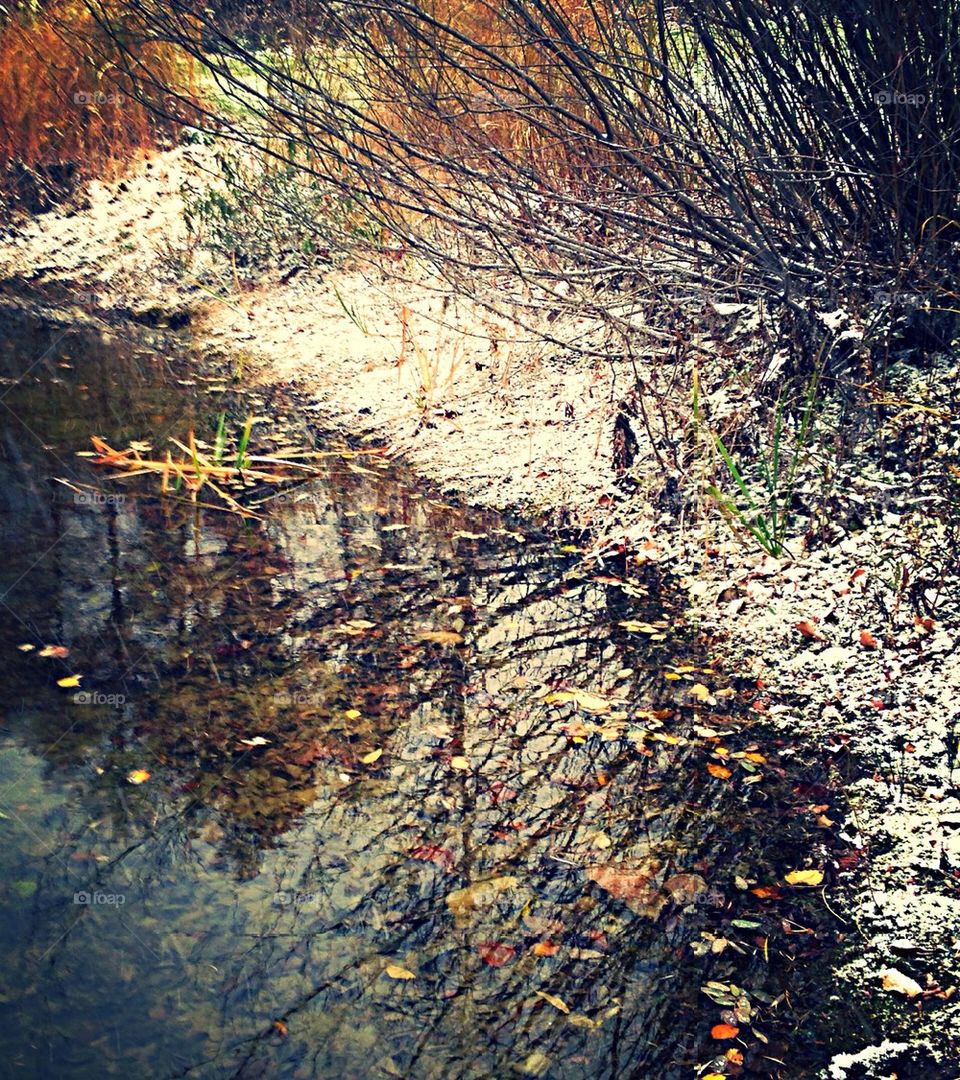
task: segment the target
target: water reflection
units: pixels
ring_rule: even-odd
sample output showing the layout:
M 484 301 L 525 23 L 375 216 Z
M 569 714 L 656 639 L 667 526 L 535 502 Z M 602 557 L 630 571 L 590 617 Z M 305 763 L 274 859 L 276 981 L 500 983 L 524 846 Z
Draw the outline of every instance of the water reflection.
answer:
M 2 353 L 4 549 L 0 644 L 6 683 L 0 765 L 5 968 L 0 985 L 3 1053 L 14 1075 L 73 1077 L 120 1075 L 239 1077 L 679 1077 L 723 1050 L 708 1034 L 720 1008 L 700 991 L 707 978 L 735 984 L 747 1051 L 757 1063 L 795 1053 L 780 1037 L 779 1014 L 808 1057 L 816 1039 L 786 1004 L 756 1020 L 782 993 L 791 968 L 823 951 L 827 924 L 814 896 L 785 899 L 773 914 L 734 881 L 766 882 L 810 842 L 807 820 L 792 810 L 794 782 L 767 752 L 751 765 L 741 719 L 688 697 L 694 681 L 719 677 L 682 669 L 691 649 L 661 597 L 598 572 L 582 573 L 556 543 L 489 514 L 467 513 L 427 497 L 379 456 L 334 458 L 324 479 L 274 500 L 263 525 L 165 502 L 113 484 L 95 497 L 85 485 L 101 482 L 75 453 L 96 432 L 116 446 L 212 429 L 221 407 L 241 417 L 270 407 L 214 380 L 205 386 L 149 339 L 130 345 L 11 320 Z M 730 785 L 703 769 L 718 746 L 733 754 Z M 785 913 L 805 920 L 802 936 L 780 931 Z M 303 434 L 277 430 L 258 437 L 277 446 Z M 569 689 L 590 691 L 606 701 L 562 700 Z M 740 935 L 728 950 L 708 943 Z M 39 656 L 51 644 L 70 655 Z M 736 1056 L 716 1067 L 738 1072 Z

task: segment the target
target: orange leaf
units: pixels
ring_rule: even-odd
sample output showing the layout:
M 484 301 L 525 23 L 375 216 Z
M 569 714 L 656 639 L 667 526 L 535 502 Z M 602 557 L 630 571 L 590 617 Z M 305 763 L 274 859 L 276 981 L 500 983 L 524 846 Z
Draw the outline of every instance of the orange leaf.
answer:
M 868 630 L 860 630 L 859 639 L 861 646 L 867 649 L 874 650 L 879 649 L 879 642 Z
M 531 950 L 535 956 L 552 956 L 558 952 L 559 946 L 549 941 L 540 941 L 533 945 Z
M 779 887 L 775 885 L 753 887 L 749 892 L 762 899 L 779 899 L 781 896 L 781 891 Z
M 273 1029 L 282 1037 L 286 1037 L 288 1033 L 288 1027 L 286 1023 L 281 1020 L 273 1020 L 272 1025 Z
M 802 620 L 796 624 L 796 629 L 805 637 L 812 640 L 823 640 L 823 637 L 817 630 L 809 620 Z
M 724 779 L 729 779 L 732 774 L 730 769 L 722 765 L 714 763 L 708 763 L 707 770 L 710 774 L 717 778 Z
M 735 1038 L 739 1033 L 740 1029 L 732 1025 L 722 1023 L 714 1026 L 711 1030 L 711 1037 L 717 1040 L 725 1040 Z

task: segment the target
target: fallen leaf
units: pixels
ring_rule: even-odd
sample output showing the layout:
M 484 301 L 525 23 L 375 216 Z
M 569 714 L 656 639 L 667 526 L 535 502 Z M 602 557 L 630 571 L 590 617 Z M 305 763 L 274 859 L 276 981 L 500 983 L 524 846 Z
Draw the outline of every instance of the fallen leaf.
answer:
M 78 674 L 58 679 L 57 681 L 57 685 L 63 688 L 74 688 L 79 687 L 82 676 Z
M 136 785 L 142 784 L 151 778 L 151 774 L 149 771 L 142 769 L 135 769 L 128 774 L 126 778 L 129 783 Z
M 249 739 L 241 739 L 240 743 L 247 746 L 254 747 L 268 745 L 269 741 L 265 738 L 261 736 L 256 736 Z
M 17 649 L 22 652 L 27 652 L 34 651 L 35 646 L 29 643 L 24 643 L 17 646 Z
M 281 1020 L 273 1020 L 271 1027 L 282 1037 L 287 1037 L 289 1029 L 287 1024 Z
M 923 992 L 921 986 L 915 980 L 894 968 L 889 968 L 880 973 L 882 977 L 882 985 L 885 990 L 902 994 L 910 998 L 916 997 Z
M 860 645 L 866 649 L 875 650 L 879 648 L 879 641 L 868 630 L 861 630 L 859 636 Z
M 796 624 L 796 629 L 805 637 L 812 640 L 824 640 L 823 636 L 819 632 L 809 620 L 802 620 Z
M 458 917 L 465 916 L 471 912 L 491 907 L 501 893 L 514 889 L 519 883 L 519 879 L 512 876 L 500 876 L 472 884 L 447 895 L 446 904 L 451 913 Z
M 458 644 L 463 642 L 463 637 L 458 633 L 454 631 L 436 630 L 438 631 L 421 631 L 418 636 L 423 640 L 439 644 Z
M 568 1015 L 571 1012 L 570 1007 L 558 997 L 549 993 L 542 991 L 536 991 L 537 996 L 542 998 L 561 1012 Z
M 37 653 L 39 657 L 50 657 L 60 659 L 66 659 L 69 655 L 70 651 L 67 647 L 61 646 L 51 646 L 47 645 Z
M 376 762 L 382 756 L 383 752 L 382 748 L 378 748 L 365 754 L 360 760 L 362 764 L 371 764 Z
M 416 974 L 403 967 L 395 964 L 390 964 L 384 969 L 387 976 L 393 979 L 400 980 L 408 980 L 416 978 Z
M 529 1076 L 539 1076 L 546 1072 L 549 1067 L 550 1062 L 548 1057 L 540 1051 L 533 1051 L 518 1067 L 520 1072 Z
M 504 966 L 515 958 L 517 949 L 513 946 L 497 942 L 482 942 L 477 944 L 477 950 L 482 960 L 490 966 L 498 968 Z
M 815 869 L 807 870 L 794 870 L 786 874 L 784 879 L 787 884 L 794 885 L 817 886 L 821 884 L 824 878 L 823 870 Z
M 664 882 L 663 888 L 671 897 L 676 904 L 685 905 L 695 902 L 708 891 L 707 883 L 701 875 L 692 873 L 681 872 L 673 875 Z
M 768 885 L 766 886 L 760 886 L 750 889 L 750 892 L 761 899 L 779 899 L 781 895 L 781 891 L 778 885 Z
M 451 758 L 450 764 L 453 769 L 464 771 L 469 771 L 471 767 L 469 760 L 463 756 L 455 756 Z
M 711 702 L 712 698 L 711 692 L 707 686 L 701 683 L 695 683 L 689 690 L 689 695 L 699 701 L 704 702 Z
M 712 1026 L 711 1033 L 711 1037 L 717 1040 L 725 1040 L 735 1038 L 739 1033 L 739 1027 L 723 1023 Z
M 551 956 L 556 954 L 559 950 L 559 946 L 549 941 L 542 941 L 534 944 L 531 949 L 532 953 L 537 956 Z
M 589 866 L 584 870 L 587 878 L 616 899 L 620 900 L 635 914 L 655 920 L 671 897 L 660 888 L 656 880 L 662 865 L 654 859 L 642 864 L 625 863 Z
M 608 712 L 611 706 L 609 700 L 597 694 L 579 690 L 564 690 L 551 692 L 543 699 L 548 704 L 559 704 L 571 702 L 585 711 L 596 714 Z
M 344 714 L 347 719 L 353 720 L 358 718 L 362 715 L 360 710 L 353 708 L 346 710 L 345 714 Z
M 441 867 L 446 872 L 452 872 L 455 865 L 455 855 L 451 850 L 437 845 L 418 845 L 409 851 L 409 857 L 421 861 L 430 861 Z
M 707 763 L 707 771 L 716 778 L 725 779 L 729 779 L 732 774 L 731 770 L 727 767 L 716 763 Z

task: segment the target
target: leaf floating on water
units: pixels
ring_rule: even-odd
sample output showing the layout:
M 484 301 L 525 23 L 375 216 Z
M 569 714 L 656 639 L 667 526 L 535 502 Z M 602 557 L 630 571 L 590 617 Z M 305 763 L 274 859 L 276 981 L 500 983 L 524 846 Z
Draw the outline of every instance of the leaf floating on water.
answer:
M 729 779 L 732 774 L 731 770 L 727 767 L 713 762 L 707 764 L 707 771 L 713 776 L 720 779 Z
M 793 885 L 816 886 L 820 885 L 824 878 L 824 874 L 822 870 L 816 869 L 808 870 L 794 870 L 786 874 L 784 879 L 787 884 Z
M 452 758 L 450 763 L 452 768 L 461 771 L 469 771 L 471 767 L 468 759 L 463 756 L 456 756 Z
M 128 774 L 126 778 L 128 782 L 135 785 L 139 785 L 144 783 L 151 778 L 151 774 L 149 771 L 142 769 L 135 769 Z
M 714 1026 L 711 1030 L 711 1037 L 717 1040 L 726 1040 L 734 1038 L 739 1034 L 739 1027 L 723 1023 Z
M 453 538 L 457 539 L 459 538 L 471 540 L 477 540 L 485 538 L 488 534 L 484 533 L 479 533 L 462 530 L 452 533 Z
M 287 1024 L 281 1020 L 273 1020 L 271 1027 L 282 1037 L 287 1037 L 289 1029 Z
M 536 991 L 537 996 L 542 998 L 564 1014 L 570 1014 L 570 1007 L 558 997 L 549 993 L 542 991 Z
M 751 893 L 761 899 L 779 899 L 781 896 L 781 891 L 778 885 L 768 885 L 766 886 L 758 886 L 750 889 Z
M 675 903 L 682 905 L 687 905 L 695 902 L 708 891 L 708 884 L 700 874 L 682 872 L 673 875 L 664 882 L 663 889 L 668 892 Z
M 361 619 L 352 619 L 347 621 L 344 625 L 354 630 L 362 630 L 371 629 L 375 627 L 377 624 L 369 620 Z
M 453 851 L 438 845 L 418 845 L 409 851 L 409 857 L 421 861 L 430 861 L 441 867 L 446 872 L 452 872 L 456 861 Z
M 712 695 L 708 687 L 702 683 L 696 683 L 689 688 L 689 695 L 696 700 L 702 703 L 714 704 L 715 700 Z
M 362 764 L 371 764 L 376 762 L 382 756 L 383 752 L 382 748 L 378 748 L 366 754 L 360 759 Z
M 550 1063 L 549 1059 L 546 1055 L 539 1051 L 533 1051 L 518 1067 L 519 1071 L 525 1075 L 537 1077 L 542 1075 L 548 1070 Z
M 516 955 L 516 948 L 512 945 L 496 942 L 482 942 L 477 944 L 477 950 L 481 958 L 487 965 L 498 968 L 504 966 L 513 960 Z
M 536 943 L 532 946 L 531 951 L 534 955 L 542 957 L 555 955 L 559 950 L 559 946 L 549 941 L 542 941 Z
M 57 680 L 57 685 L 62 688 L 75 688 L 79 687 L 82 675 L 78 674 L 62 678 Z
M 434 631 L 421 631 L 418 636 L 422 640 L 440 644 L 458 644 L 464 641 L 462 635 L 454 631 L 444 630 L 438 630 Z
M 549 693 L 543 700 L 547 704 L 560 704 L 571 702 L 585 711 L 596 714 L 608 712 L 611 707 L 610 701 L 601 695 L 581 690 L 562 690 Z
M 360 710 L 353 708 L 346 710 L 345 714 L 344 714 L 346 718 L 351 720 L 358 719 L 362 715 Z
M 449 894 L 446 898 L 447 908 L 456 916 L 463 916 L 473 911 L 491 907 L 501 893 L 514 889 L 519 883 L 519 879 L 513 876 L 500 876 L 472 884 Z
M 656 920 L 669 898 L 660 888 L 656 880 L 661 865 L 655 859 L 643 864 L 613 864 L 589 866 L 584 870 L 587 878 L 616 899 L 620 900 L 635 914 Z
M 402 523 L 394 523 L 383 527 L 381 531 L 384 532 L 392 532 L 406 530 L 409 526 Z
M 70 651 L 68 647 L 57 645 L 49 645 L 38 651 L 38 656 L 46 658 L 48 657 L 60 659 L 68 658 Z
M 28 643 L 24 643 L 17 646 L 17 649 L 22 652 L 29 652 L 35 650 L 35 645 Z
M 916 997 L 923 992 L 922 987 L 915 980 L 894 968 L 889 968 L 881 972 L 883 989 L 904 995 L 910 998 Z
M 246 746 L 255 747 L 269 745 L 269 740 L 261 736 L 254 736 L 253 738 L 245 739 L 241 739 L 240 743 Z
M 385 969 L 386 976 L 396 980 L 410 980 L 416 978 L 416 974 L 401 966 L 394 964 L 389 964 Z

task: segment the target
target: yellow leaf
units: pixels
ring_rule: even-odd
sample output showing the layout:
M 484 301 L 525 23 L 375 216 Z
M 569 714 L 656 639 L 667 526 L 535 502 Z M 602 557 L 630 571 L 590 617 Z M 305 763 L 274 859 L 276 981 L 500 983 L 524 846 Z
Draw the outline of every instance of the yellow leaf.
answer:
M 823 871 L 816 869 L 809 870 L 795 870 L 786 874 L 784 880 L 791 885 L 797 885 L 816 886 L 821 884 L 824 877 Z
M 452 768 L 462 771 L 469 771 L 471 767 L 468 759 L 463 756 L 456 756 L 452 758 L 450 763 Z
M 732 774 L 730 769 L 722 765 L 714 763 L 708 763 L 707 770 L 710 774 L 717 778 L 724 779 L 729 779 Z
M 744 759 L 756 764 L 766 764 L 766 758 L 762 754 L 755 752 L 747 752 L 743 754 Z
M 149 780 L 151 775 L 149 771 L 142 769 L 135 769 L 128 774 L 127 777 L 128 782 L 135 785 L 139 785 Z
M 381 757 L 383 752 L 382 748 L 378 748 L 366 754 L 360 759 L 362 764 L 371 764 L 377 761 Z
M 681 675 L 677 673 L 673 672 L 665 672 L 664 675 L 664 679 L 670 681 L 677 681 L 681 679 Z
M 74 688 L 79 687 L 82 676 L 80 675 L 73 675 L 71 676 L 62 678 L 57 680 L 57 685 L 63 688 Z
M 689 690 L 690 696 L 702 702 L 709 702 L 711 699 L 711 693 L 708 687 L 701 683 L 695 683 Z
M 29 643 L 25 643 L 17 646 L 18 650 L 22 652 L 29 652 L 34 650 L 35 646 Z
M 592 713 L 604 713 L 610 710 L 610 702 L 605 698 L 596 694 L 579 690 L 564 690 L 550 693 L 543 700 L 548 704 L 559 704 L 571 702 L 585 711 Z
M 386 967 L 385 972 L 390 978 L 400 980 L 408 980 L 416 978 L 416 974 L 403 967 L 395 964 L 390 964 Z
M 352 720 L 358 718 L 362 715 L 360 711 L 354 708 L 351 708 L 345 712 L 345 717 Z
M 538 991 L 535 993 L 564 1014 L 569 1014 L 571 1010 L 569 1006 L 558 997 L 542 991 Z

